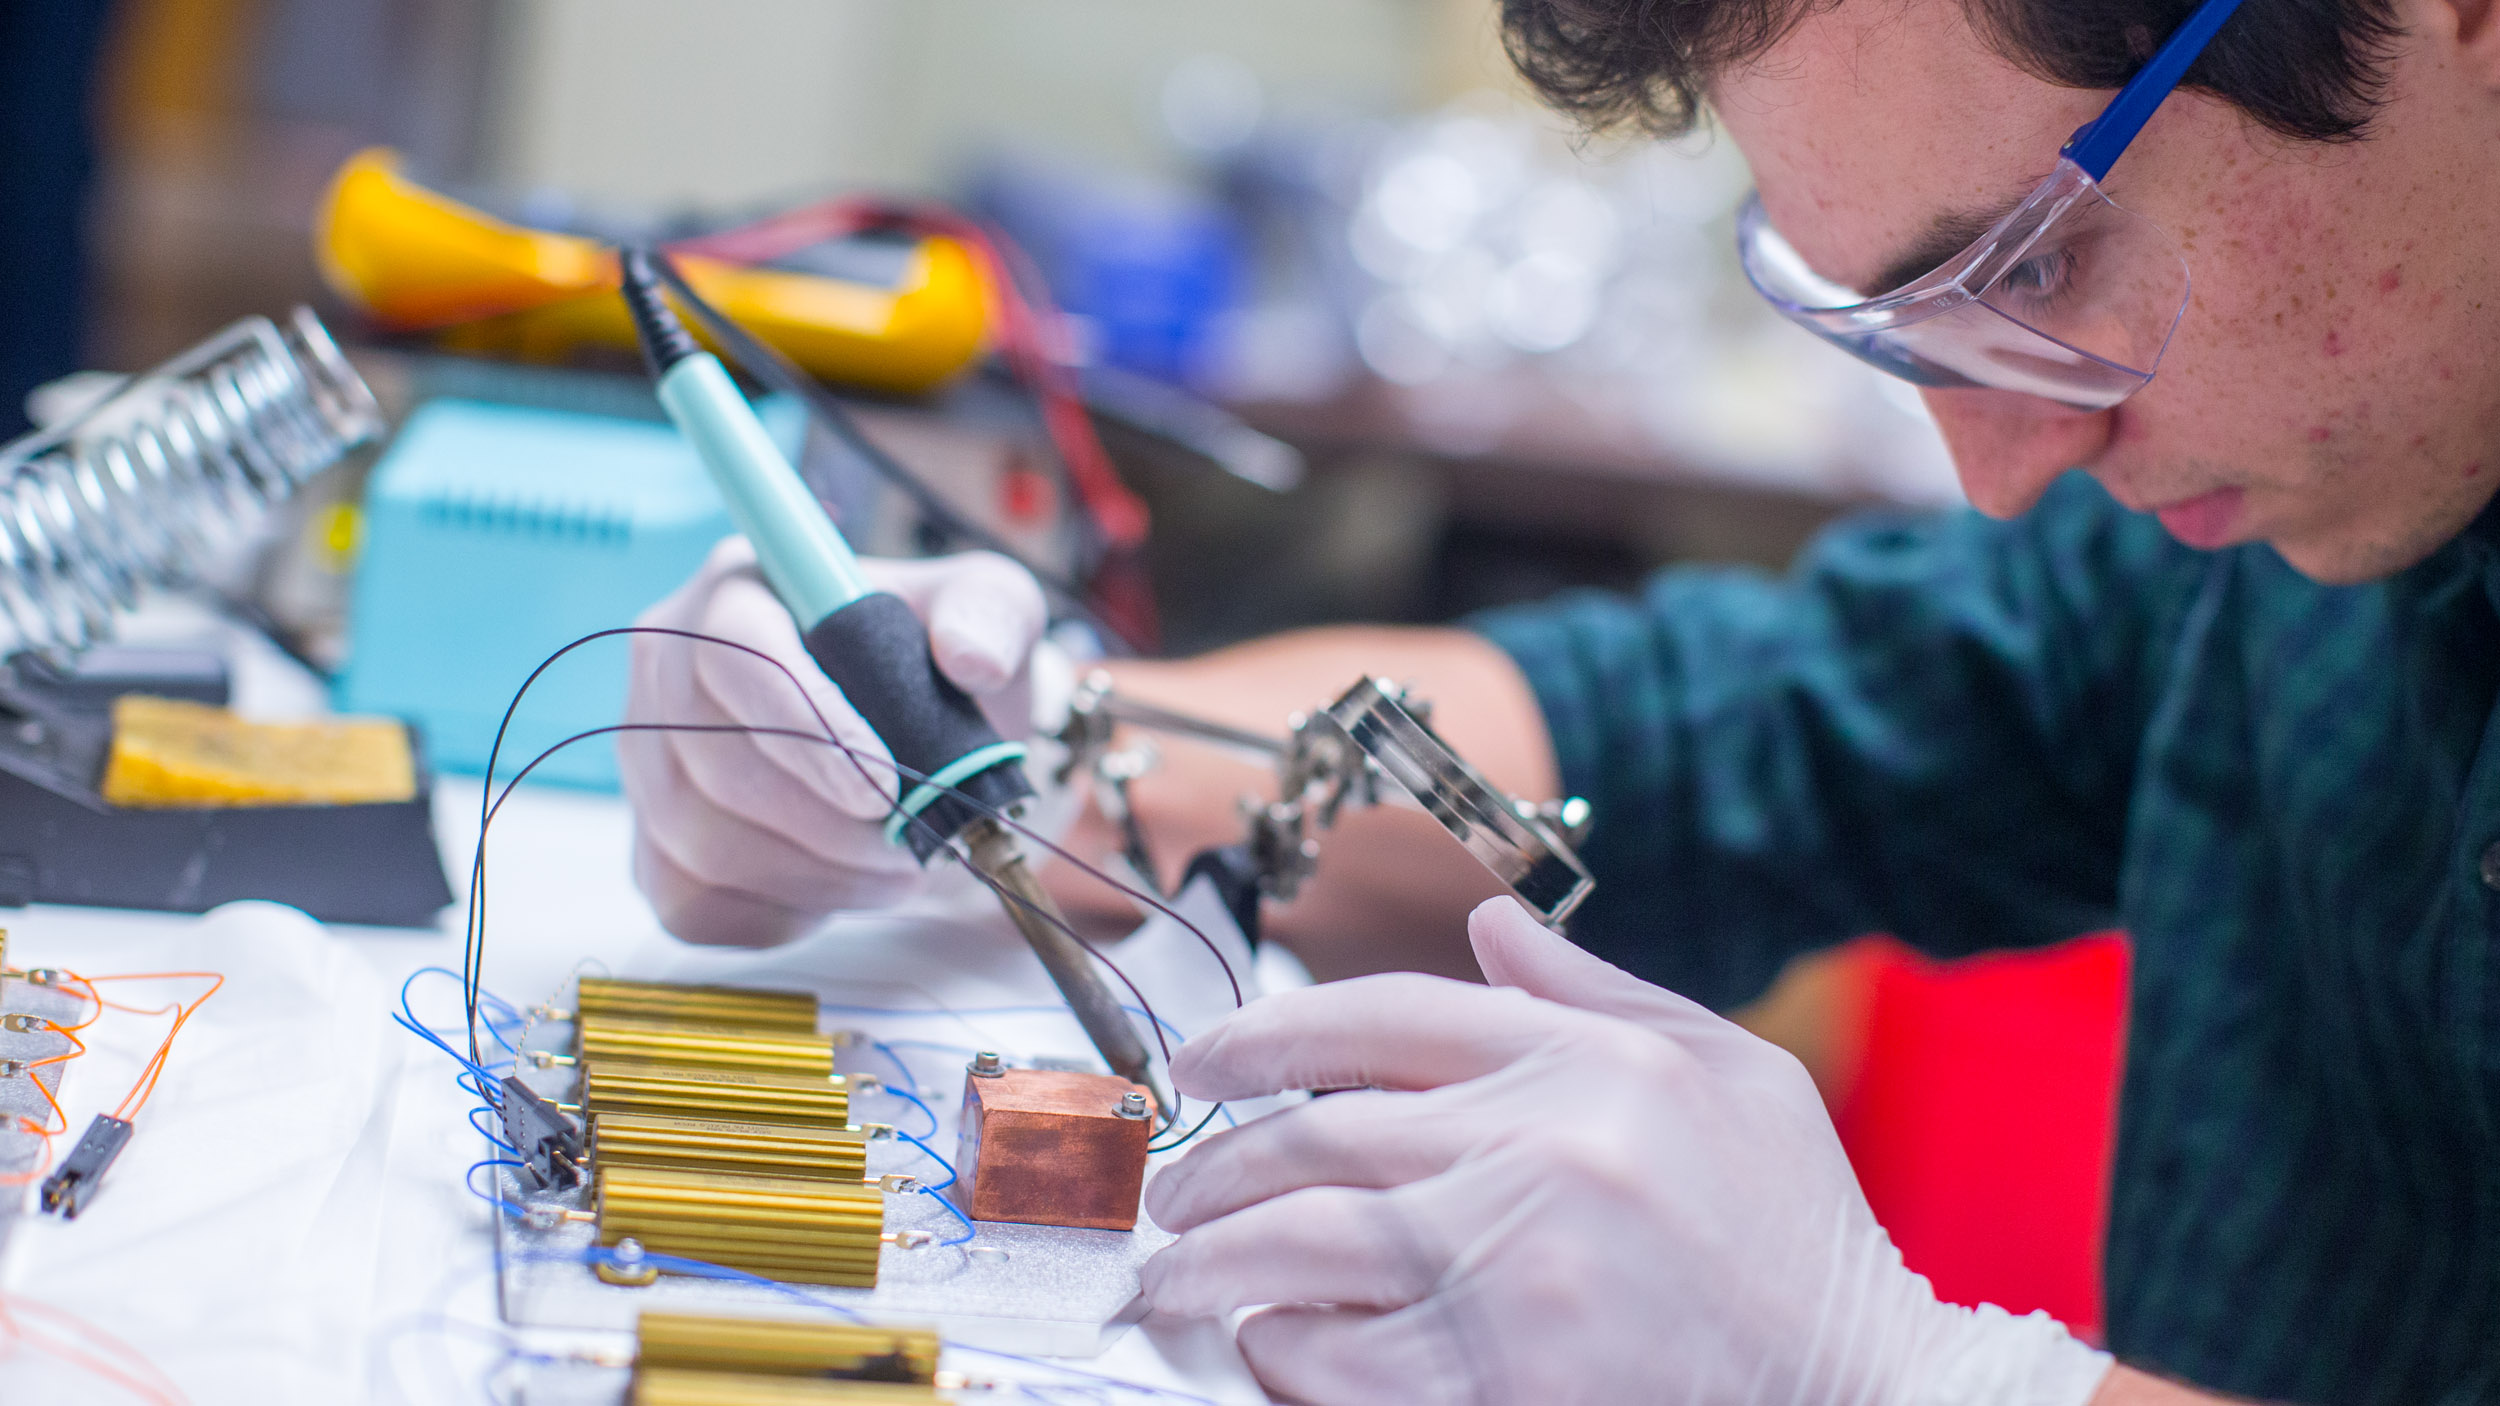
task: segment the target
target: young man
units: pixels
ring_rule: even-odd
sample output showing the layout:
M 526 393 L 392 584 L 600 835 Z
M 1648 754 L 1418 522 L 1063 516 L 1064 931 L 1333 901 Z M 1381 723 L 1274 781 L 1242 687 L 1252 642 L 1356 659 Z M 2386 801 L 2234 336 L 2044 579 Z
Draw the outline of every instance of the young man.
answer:
M 1480 968 L 1494 989 L 1395 974 L 1266 1000 L 1190 1043 L 1173 1075 L 1197 1097 L 1369 1085 L 1209 1139 L 1149 1188 L 1149 1211 L 1182 1239 L 1147 1271 L 1149 1300 L 1175 1313 L 1277 1304 L 1243 1323 L 1244 1350 L 1278 1393 L 1300 1400 L 2195 1401 L 2199 1390 L 2317 1402 L 2500 1402 L 2500 745 L 2500 324 L 2500 2 L 2484 0 L 1882 0 L 1504 0 L 1512 53 L 1550 98 L 1592 117 L 1682 127 L 1706 105 L 1760 181 L 1741 236 L 1754 278 L 1800 324 L 1922 384 L 1979 513 L 1838 528 L 1786 579 L 1676 571 L 1634 601 L 1585 596 L 1489 617 L 1470 632 L 1323 631 L 1121 672 L 1133 692 L 1262 727 L 1366 671 L 1419 680 L 1453 742 L 1520 794 L 1589 797 L 1599 894 L 1564 944 L 1497 901 L 1456 941 L 1468 870 L 1417 821 L 1367 816 L 1279 928 L 1322 973 Z M 1748 998 L 1793 954 L 1865 930 L 1891 930 L 1939 954 L 2050 941 L 2116 923 L 2136 940 L 2135 992 L 2107 1260 L 2114 1368 L 2046 1321 L 1943 1307 L 1889 1250 L 1794 1063 L 1637 976 L 1719 1006 Z M 645 889 L 684 936 L 762 942 L 898 891 L 910 867 L 874 839 L 883 802 L 813 750 L 717 737 L 637 738 L 627 750 Z M 931 623 L 942 666 L 1009 716 L 1042 607 L 1028 580 L 982 559 L 887 568 Z M 808 725 L 765 671 L 662 643 L 637 660 L 636 718 Z M 806 671 L 791 628 L 731 546 L 659 615 L 773 650 Z M 1140 804 L 1168 853 L 1226 837 L 1242 777 L 1193 759 L 1156 777 Z

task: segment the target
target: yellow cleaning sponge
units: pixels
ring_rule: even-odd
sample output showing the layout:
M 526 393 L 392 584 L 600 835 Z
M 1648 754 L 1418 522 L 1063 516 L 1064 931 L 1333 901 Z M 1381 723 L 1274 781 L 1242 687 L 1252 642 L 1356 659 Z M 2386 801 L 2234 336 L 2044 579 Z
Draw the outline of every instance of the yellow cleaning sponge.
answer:
M 382 803 L 412 800 L 416 786 L 413 754 L 404 725 L 388 718 L 344 718 L 288 723 L 248 722 L 226 709 L 177 700 L 128 694 L 114 702 L 114 735 L 101 790 L 106 801 L 123 807 L 180 808 Z

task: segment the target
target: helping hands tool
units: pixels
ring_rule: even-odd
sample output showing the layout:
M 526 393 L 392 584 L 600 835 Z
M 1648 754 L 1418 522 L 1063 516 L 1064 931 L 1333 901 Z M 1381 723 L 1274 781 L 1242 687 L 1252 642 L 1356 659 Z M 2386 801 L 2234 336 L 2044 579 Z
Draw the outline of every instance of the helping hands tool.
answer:
M 924 863 L 960 838 L 965 860 L 986 877 L 1112 1072 L 1150 1089 L 1168 1117 L 1174 1101 L 1151 1069 L 1143 1042 L 1053 901 L 1035 878 L 1012 832 L 984 811 L 1006 813 L 1034 795 L 1022 768 L 1025 746 L 999 737 L 972 700 L 937 668 L 923 624 L 899 597 L 870 588 L 840 531 L 775 445 L 720 361 L 699 348 L 661 295 L 659 273 L 649 252 L 631 249 L 622 256 L 623 292 L 667 413 L 698 451 L 737 526 L 753 542 L 763 577 L 797 622 L 807 651 L 904 767 L 926 779 L 904 787 L 887 833 Z

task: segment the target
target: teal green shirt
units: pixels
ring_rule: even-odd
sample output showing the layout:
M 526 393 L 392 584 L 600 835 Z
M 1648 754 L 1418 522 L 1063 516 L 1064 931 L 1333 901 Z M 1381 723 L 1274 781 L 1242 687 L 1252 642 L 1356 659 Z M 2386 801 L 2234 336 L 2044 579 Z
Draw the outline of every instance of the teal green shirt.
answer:
M 2267 547 L 2193 552 L 2076 474 L 2013 523 L 1967 513 L 1848 523 L 1824 535 L 1785 579 L 1729 570 L 1670 570 L 1636 599 L 1581 594 L 1475 621 L 1524 667 L 1550 724 L 1566 787 L 1595 805 L 1587 856 L 1600 884 L 1572 935 L 1628 969 L 1722 1007 L 1757 995 L 1790 956 L 1861 932 L 1890 931 L 1940 956 L 2043 943 L 2114 925 L 2133 935 L 2136 961 L 2107 1254 L 2108 1344 L 2123 1357 L 2232 1394 L 2346 1405 L 2500 1402 L 2500 690 L 2500 507 L 2420 565 L 2378 584 L 2336 588 L 2307 581 Z

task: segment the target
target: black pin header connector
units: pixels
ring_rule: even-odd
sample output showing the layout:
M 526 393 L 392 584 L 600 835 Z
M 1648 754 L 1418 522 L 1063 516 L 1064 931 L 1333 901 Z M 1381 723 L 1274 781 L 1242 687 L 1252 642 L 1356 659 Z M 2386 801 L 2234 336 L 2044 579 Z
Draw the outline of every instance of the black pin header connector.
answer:
M 64 1163 L 42 1182 L 39 1195 L 41 1209 L 73 1220 L 96 1194 L 100 1180 L 131 1138 L 132 1123 L 106 1115 L 97 1115 Z

